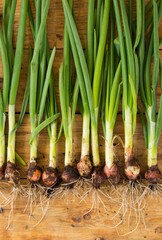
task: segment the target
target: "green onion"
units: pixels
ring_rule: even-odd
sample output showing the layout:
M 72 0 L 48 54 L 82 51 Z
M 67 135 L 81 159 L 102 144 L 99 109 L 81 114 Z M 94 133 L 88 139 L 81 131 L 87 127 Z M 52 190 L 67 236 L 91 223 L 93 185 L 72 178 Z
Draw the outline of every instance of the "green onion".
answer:
M 43 38 L 48 11 L 49 5 L 49 0 L 45 2 L 47 3 L 46 4 L 44 10 L 43 15 L 39 29 L 39 30 L 36 37 L 34 51 L 31 63 L 31 67 L 30 86 L 30 106 L 29 104 L 30 111 L 31 129 L 31 133 L 33 132 L 36 127 L 36 114 L 37 116 L 36 107 L 36 99 L 37 83 L 38 71 L 39 57 L 39 53 L 41 45 Z M 30 161 L 34 161 L 34 159 L 37 159 L 37 137 L 35 137 L 32 142 L 31 144 L 30 153 Z
M 125 131 L 125 173 L 130 180 L 134 180 L 139 176 L 140 169 L 133 154 L 133 136 L 135 131 L 136 125 L 137 104 L 138 86 L 138 59 L 133 51 L 133 44 L 131 35 L 131 29 L 128 24 L 128 18 L 126 10 L 126 6 L 124 0 L 120 0 L 122 20 L 120 15 L 120 11 L 118 1 L 113 1 L 114 5 L 115 12 L 118 32 L 119 38 L 120 47 L 120 51 L 122 63 L 123 90 L 123 109 L 122 109 L 124 121 Z M 137 23 L 136 38 L 134 49 L 138 46 L 141 38 L 141 28 L 140 30 Z M 125 34 L 123 34 L 122 23 L 123 19 L 123 22 Z M 138 22 L 141 17 L 137 18 Z M 139 4 L 140 9 L 142 4 Z M 141 9 L 139 13 L 141 15 Z M 123 40 L 125 35 L 125 41 Z
M 113 4 L 111 7 L 111 14 L 110 37 L 110 49 L 106 48 L 105 54 L 107 61 L 106 59 L 105 72 L 105 81 L 103 85 L 102 96 L 103 96 L 102 101 L 102 122 L 104 131 L 105 141 L 105 163 L 104 172 L 107 178 L 114 184 L 118 184 L 120 180 L 120 176 L 119 169 L 117 165 L 114 161 L 113 142 L 113 131 L 117 115 L 119 104 L 121 92 L 121 85 L 120 81 L 121 73 L 121 61 L 119 61 L 118 57 L 115 50 L 114 39 L 115 22 Z
M 34 40 L 35 38 L 35 46 L 36 44 L 36 40 L 38 44 L 37 35 L 42 38 L 41 46 L 39 49 L 39 57 L 37 54 L 38 64 L 38 71 L 39 77 L 36 84 L 37 85 L 36 100 L 36 116 L 38 116 L 38 120 L 36 128 L 31 132 L 30 141 L 31 146 L 41 130 L 47 127 L 48 132 L 50 140 L 49 165 L 45 170 L 42 175 L 42 179 L 45 185 L 49 187 L 53 186 L 57 182 L 58 178 L 57 163 L 56 155 L 57 131 L 57 118 L 61 115 L 57 111 L 56 93 L 54 83 L 54 77 L 52 69 L 53 62 L 55 54 L 55 47 L 53 50 L 51 55 L 48 41 L 47 36 L 46 26 L 44 26 L 44 10 L 47 6 L 45 0 L 41 1 L 38 1 L 36 5 L 36 13 L 37 15 L 35 24 L 31 8 L 27 10 L 29 15 Z M 32 159 L 28 172 L 28 180 L 35 183 L 39 181 L 39 178 L 37 178 L 35 173 L 31 179 L 30 172 L 34 164 L 34 169 L 40 171 L 39 167 L 37 165 L 37 160 L 35 157 L 35 163 Z M 39 31 L 43 25 L 44 30 Z M 41 122 L 44 115 L 45 121 Z
M 161 69 L 161 60 L 159 54 L 159 46 L 158 23 L 160 20 L 162 13 L 159 7 L 159 13 L 158 10 L 158 3 L 154 0 L 153 1 L 153 10 L 151 13 L 153 17 L 153 23 L 150 29 L 154 31 L 148 33 L 150 36 L 147 41 L 147 43 L 145 46 L 144 37 L 142 46 L 143 47 L 139 46 L 139 50 L 140 52 L 143 48 L 146 52 L 148 47 L 148 52 L 146 58 L 145 64 L 140 65 L 140 70 L 141 74 L 140 79 L 141 83 L 140 88 L 142 101 L 146 116 L 147 121 L 146 121 L 140 109 L 140 114 L 143 128 L 145 141 L 147 150 L 148 150 L 147 171 L 145 175 L 147 180 L 151 183 L 157 183 L 161 176 L 161 173 L 158 167 L 157 154 L 157 147 L 160 134 L 162 126 L 162 94 L 160 98 L 160 103 L 158 116 L 156 121 L 156 92 L 158 79 L 160 74 L 160 82 L 162 78 Z M 154 54 L 154 62 L 152 80 L 151 82 L 151 66 L 152 54 Z M 140 55 L 141 63 L 144 56 Z M 145 15 L 145 11 L 143 11 L 143 15 Z M 146 32 L 143 27 L 143 32 Z M 145 75 L 145 78 L 141 77 Z
M 89 158 L 89 146 L 90 126 L 90 116 L 88 104 L 88 100 L 86 92 L 86 86 L 85 88 L 84 78 L 80 63 L 79 58 L 77 51 L 77 46 L 76 48 L 75 40 L 73 36 L 72 27 L 71 29 L 70 23 L 67 18 L 66 24 L 68 31 L 72 49 L 74 60 L 76 68 L 77 76 L 77 80 L 79 84 L 80 88 L 82 101 L 83 115 L 83 125 L 82 142 L 81 159 L 77 166 L 80 174 L 82 176 L 88 176 L 91 170 L 91 164 Z M 65 13 L 65 18 L 66 16 L 66 11 Z M 72 95 L 75 96 L 75 95 L 76 94 Z M 90 165 L 90 169 L 89 167 Z
M 61 64 L 59 72 L 59 85 L 60 99 L 62 118 L 62 122 L 64 131 L 65 139 L 65 165 L 64 170 L 61 177 L 62 177 L 63 182 L 70 184 L 76 181 L 79 177 L 78 171 L 77 170 L 74 164 L 72 152 L 72 133 L 75 111 L 76 111 L 77 99 L 78 99 L 79 87 L 78 80 L 76 80 L 74 87 L 73 89 L 72 87 L 73 83 L 72 80 L 73 80 L 71 76 L 72 69 L 71 68 L 71 59 L 72 51 L 70 45 L 70 41 L 69 39 L 70 35 L 67 29 L 68 29 L 68 22 L 65 17 L 64 36 L 64 50 L 63 54 L 64 60 L 63 64 Z M 68 3 L 70 13 L 72 13 L 72 0 L 69 0 L 69 5 Z M 74 52 L 77 49 L 73 49 Z
M 42 176 L 43 182 L 44 180 L 45 185 L 49 186 L 54 185 L 57 181 L 58 179 L 57 168 L 56 149 L 57 137 L 57 119 L 51 123 L 49 127 L 48 125 L 48 129 L 50 140 L 50 144 L 49 163 L 49 168 L 46 169 Z M 45 111 L 45 118 L 48 119 L 52 116 L 56 116 L 57 112 L 56 91 L 55 93 L 54 77 L 53 72 L 51 72 L 50 79 L 49 88 L 49 92 L 47 96 Z M 45 178 L 44 174 L 46 173 L 47 180 L 49 175 L 48 172 L 50 168 L 50 173 L 53 172 L 55 177 L 52 177 L 52 178 L 49 183 Z M 49 59 L 50 54 L 49 47 L 47 43 L 47 62 L 49 62 L 50 58 Z
M 4 175 L 4 171 L 5 155 L 5 126 L 6 114 L 5 116 L 7 101 L 8 101 L 9 85 L 10 78 L 9 63 L 7 54 L 7 50 L 5 44 L 5 43 L 1 30 L 0 31 L 0 48 L 2 60 L 3 68 L 3 95 L 0 90 L 0 180 L 3 179 Z
M 102 66 L 103 62 L 104 54 L 106 43 L 107 34 L 109 18 L 110 2 L 111 1 L 106 1 L 105 3 L 103 16 L 102 23 L 101 34 L 100 32 L 99 43 L 98 48 L 96 61 L 94 73 L 93 82 L 93 96 L 96 119 L 96 122 L 98 122 L 98 118 L 100 103 L 101 97 L 102 81 L 100 81 L 101 77 Z M 94 166 L 96 166 L 100 165 L 99 147 L 98 138 L 98 130 L 97 126 L 93 124 L 93 120 L 92 122 L 91 129 L 92 136 L 91 134 L 92 145 L 92 149 L 93 161 Z
M 15 125 L 15 105 L 20 74 L 22 60 L 23 54 L 24 43 L 27 17 L 28 1 L 22 0 L 21 5 L 19 24 L 17 39 L 16 49 L 15 56 L 14 56 L 12 44 L 13 21 L 14 19 L 16 5 L 16 1 L 12 1 L 12 4 L 6 4 L 8 16 L 7 18 L 7 13 L 4 17 L 4 33 L 6 41 L 7 53 L 10 69 L 10 74 L 11 78 L 9 92 L 9 98 L 8 102 L 9 102 L 8 108 L 9 128 L 8 144 L 7 163 L 7 167 L 5 173 L 5 177 L 6 179 L 14 182 L 14 183 L 18 183 L 19 181 L 19 174 L 15 166 L 15 130 L 16 132 Z M 5 9 L 6 0 L 4 3 L 4 7 Z M 24 114 L 22 117 L 23 118 Z
M 48 12 L 49 5 L 50 1 L 36 1 L 36 23 L 34 23 L 33 16 L 31 11 L 29 11 L 31 21 L 32 29 L 35 41 L 34 51 L 31 63 L 30 89 L 30 114 L 31 126 L 30 149 L 30 165 L 28 171 L 28 180 L 32 183 L 36 183 L 40 180 L 41 174 L 37 159 L 37 136 L 40 131 L 46 127 L 47 127 L 49 133 L 50 141 L 50 159 L 49 166 L 56 169 L 56 145 L 57 123 L 56 119 L 61 115 L 57 114 L 56 97 L 54 97 L 55 94 L 54 89 L 49 91 L 49 85 L 51 89 L 54 87 L 52 71 L 52 67 L 55 54 L 55 47 L 53 50 L 51 56 L 47 38 L 46 27 L 46 23 Z M 46 177 L 44 176 L 43 180 L 46 186 L 50 186 L 54 183 L 48 182 L 49 174 L 53 173 L 51 171 Z M 41 123 L 44 114 L 46 120 Z M 50 98 L 48 95 L 48 90 L 50 93 Z
M 86 89 L 86 91 L 91 118 L 92 128 L 92 145 L 93 163 L 97 170 L 100 166 L 99 147 L 98 140 L 98 114 L 101 96 L 102 83 L 97 92 L 95 91 L 97 90 L 95 86 L 99 85 L 99 81 L 101 74 L 103 58 L 104 58 L 104 51 L 106 43 L 107 31 L 108 26 L 109 10 L 110 3 L 107 0 L 103 6 L 104 11 L 105 12 L 99 10 L 98 15 L 98 22 L 97 26 L 101 29 L 97 29 L 99 43 L 97 54 L 96 62 L 96 66 L 94 70 L 93 85 L 93 90 L 92 92 L 91 81 L 90 76 L 81 44 L 77 30 L 75 22 L 70 11 L 69 6 L 67 0 L 62 0 L 63 4 L 65 17 L 67 23 L 67 27 L 69 35 L 73 53 L 79 84 L 82 96 Z M 94 185 L 98 186 L 98 184 L 94 177 L 94 173 L 93 175 Z M 84 127 L 89 124 L 84 123 L 84 118 L 83 123 Z M 94 38 L 94 47 L 97 43 Z M 93 9 L 89 9 L 89 11 L 93 11 Z M 95 52 L 94 57 L 95 59 L 96 54 Z M 98 5 L 100 10 L 101 6 Z M 102 29 L 101 27 L 101 21 L 102 23 Z M 91 42 L 93 36 L 91 36 Z M 82 100 L 83 104 L 85 102 Z M 95 100 L 95 105 L 93 104 Z M 99 170 L 101 174 L 101 170 Z M 89 37 L 89 32 L 88 35 Z

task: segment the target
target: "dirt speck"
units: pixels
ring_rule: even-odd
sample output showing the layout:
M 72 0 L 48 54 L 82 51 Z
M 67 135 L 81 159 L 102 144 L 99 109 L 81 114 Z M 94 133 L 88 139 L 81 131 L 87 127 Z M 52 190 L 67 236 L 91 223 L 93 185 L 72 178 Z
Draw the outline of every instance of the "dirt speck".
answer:
M 4 211 L 3 208 L 0 208 L 0 213 L 1 215 Z
M 93 240 L 104 240 L 104 238 L 100 237 L 98 237 Z
M 86 214 L 82 217 L 86 220 L 90 220 L 91 219 L 91 215 L 88 213 Z
M 56 34 L 56 35 L 59 40 L 63 40 L 63 36 L 59 34 Z
M 72 217 L 72 220 L 77 223 L 80 223 L 81 221 L 81 216 L 76 215 Z
M 156 228 L 155 229 L 155 233 L 162 233 L 162 227 L 158 227 Z

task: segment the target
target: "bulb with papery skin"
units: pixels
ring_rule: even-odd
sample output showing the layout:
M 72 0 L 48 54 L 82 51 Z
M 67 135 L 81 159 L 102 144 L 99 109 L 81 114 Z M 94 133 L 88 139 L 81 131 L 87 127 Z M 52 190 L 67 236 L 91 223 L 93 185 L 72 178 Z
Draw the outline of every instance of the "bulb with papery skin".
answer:
M 90 160 L 89 156 L 85 156 L 78 162 L 77 167 L 78 171 L 80 175 L 80 176 L 85 177 L 89 177 L 91 173 L 92 169 L 92 164 Z
M 125 174 L 129 180 L 134 181 L 137 179 L 140 173 L 140 168 L 139 163 L 138 165 L 136 158 L 132 155 L 134 154 L 130 154 L 129 157 L 128 156 L 125 162 L 125 164 L 124 171 L 125 169 Z

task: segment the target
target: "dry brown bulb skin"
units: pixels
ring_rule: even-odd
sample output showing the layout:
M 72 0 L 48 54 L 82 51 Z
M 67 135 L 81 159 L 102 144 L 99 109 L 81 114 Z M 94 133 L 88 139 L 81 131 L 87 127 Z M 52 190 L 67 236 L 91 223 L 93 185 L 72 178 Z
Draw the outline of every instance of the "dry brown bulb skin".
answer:
M 92 171 L 92 164 L 88 155 L 86 156 L 85 156 L 82 158 L 81 159 L 78 163 L 77 166 L 78 171 L 81 177 L 83 177 L 88 178 L 90 175 Z
M 132 155 L 134 154 L 130 155 L 125 163 L 125 174 L 129 180 L 133 181 L 137 180 L 138 177 L 140 172 L 140 166 L 138 164 L 136 158 Z
M 4 163 L 0 168 L 0 180 L 4 179 Z
M 100 188 L 101 185 L 105 183 L 104 182 L 106 181 L 106 175 L 104 174 L 103 167 L 99 166 L 95 166 L 92 174 L 93 186 L 93 187 L 97 189 Z
M 162 175 L 157 165 L 154 166 L 148 167 L 147 166 L 147 170 L 145 174 L 145 178 L 152 184 L 157 184 L 158 182 L 162 177 Z
M 41 168 L 39 167 L 37 162 L 39 161 L 36 159 L 35 160 L 35 161 L 30 163 L 29 168 L 27 174 L 27 178 L 30 183 L 35 184 L 39 182 L 41 178 Z
M 59 176 L 57 168 L 47 167 L 49 168 L 46 168 L 42 175 L 42 179 L 45 186 L 47 187 L 51 187 L 53 186 L 58 182 Z
M 120 173 L 119 166 L 115 163 L 113 163 L 109 169 L 107 165 L 105 165 L 104 170 L 104 172 L 106 176 L 111 182 L 114 186 L 115 185 L 119 184 L 120 180 Z
M 71 184 L 75 182 L 79 179 L 79 173 L 77 169 L 78 168 L 76 168 L 72 166 L 68 165 L 69 166 L 65 166 L 63 172 L 61 176 L 63 182 L 69 184 Z
M 16 185 L 19 183 L 20 179 L 20 174 L 18 170 L 17 169 L 16 165 L 13 163 L 9 161 L 8 160 L 5 172 L 5 179 L 10 182 L 14 183 Z

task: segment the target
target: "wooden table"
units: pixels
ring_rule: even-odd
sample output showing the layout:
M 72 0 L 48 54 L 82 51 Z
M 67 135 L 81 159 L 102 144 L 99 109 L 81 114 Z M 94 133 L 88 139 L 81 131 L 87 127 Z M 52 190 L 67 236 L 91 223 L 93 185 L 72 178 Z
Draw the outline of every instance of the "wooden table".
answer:
M 0 239 L 42 239 L 46 240 L 51 239 L 91 239 L 95 240 L 120 239 L 162 239 L 162 204 L 161 200 L 150 196 L 146 197 L 146 204 L 142 213 L 141 220 L 135 232 L 125 236 L 119 236 L 128 232 L 135 227 L 136 215 L 132 210 L 130 221 L 130 227 L 128 227 L 128 215 L 126 222 L 121 224 L 118 229 L 118 234 L 116 229 L 107 227 L 113 226 L 113 222 L 108 220 L 116 213 L 119 207 L 118 203 L 111 202 L 103 197 L 105 203 L 108 209 L 109 218 L 104 212 L 103 208 L 100 203 L 100 213 L 93 211 L 85 215 L 86 212 L 91 208 L 92 202 L 91 193 L 85 200 L 80 203 L 80 199 L 76 198 L 73 202 L 73 195 L 69 191 L 69 202 L 64 196 L 54 199 L 49 202 L 43 202 L 43 207 L 44 211 L 49 203 L 48 210 L 44 218 L 38 226 L 33 226 L 38 223 L 42 216 L 42 209 L 40 205 L 34 208 L 30 217 L 30 205 L 24 214 L 23 212 L 28 201 L 20 195 L 14 203 L 14 208 L 13 213 L 10 212 L 11 206 L 7 204 L 0 216 Z M 47 26 L 50 48 L 57 47 L 56 56 L 54 62 L 54 69 L 56 84 L 57 99 L 59 103 L 58 82 L 58 70 L 63 58 L 63 39 L 64 17 L 61 0 L 51 0 L 49 11 Z M 22 125 L 18 130 L 16 134 L 16 150 L 26 162 L 29 162 L 29 146 L 30 128 L 29 111 L 28 108 Z M 30 43 L 33 46 L 32 36 L 28 20 L 25 42 L 23 60 L 16 106 L 16 118 L 18 119 L 21 107 L 25 86 L 27 71 L 28 47 Z M 141 166 L 141 178 L 143 178 L 146 167 L 147 154 L 144 141 L 140 119 L 138 114 L 137 119 L 137 127 L 134 139 L 134 149 L 135 155 L 139 161 Z M 83 47 L 85 47 L 86 43 L 87 4 L 89 0 L 81 0 L 83 1 L 74 0 L 74 8 L 77 24 Z M 43 169 L 48 165 L 49 141 L 47 131 L 43 129 L 38 138 L 38 155 L 40 164 Z M 73 147 L 74 157 L 77 161 L 80 156 L 80 148 L 82 128 L 82 119 L 77 109 L 73 131 Z M 57 146 L 57 157 L 59 164 L 59 170 L 63 169 L 64 153 L 64 137 L 62 136 Z M 123 122 L 121 112 L 121 103 L 120 105 L 114 134 L 119 134 L 124 141 Z M 123 169 L 123 151 L 122 147 L 116 139 L 114 145 L 115 155 L 119 162 L 121 169 Z M 16 47 L 16 39 L 20 8 L 20 0 L 18 0 L 15 19 L 13 41 Z M 102 130 L 100 126 L 100 148 L 102 161 L 104 161 L 104 142 Z M 162 138 L 161 136 L 158 147 L 158 152 L 159 166 L 162 171 Z M 20 170 L 22 182 L 26 180 L 26 175 L 27 167 L 20 166 Z M 9 212 L 11 216 L 10 227 L 6 230 Z M 162 36 L 162 20 L 159 29 L 160 39 Z M 3 78 L 2 64 L 0 62 L 0 77 Z M 3 0 L 0 0 L 0 14 L 2 14 Z M 160 96 L 160 87 L 158 86 L 157 95 L 158 93 L 158 107 Z M 1 187 L 8 187 L 1 182 Z M 7 133 L 8 129 L 6 127 L 6 143 L 7 141 Z M 160 54 L 162 59 L 162 48 Z M 121 215 L 119 215 L 118 222 Z

